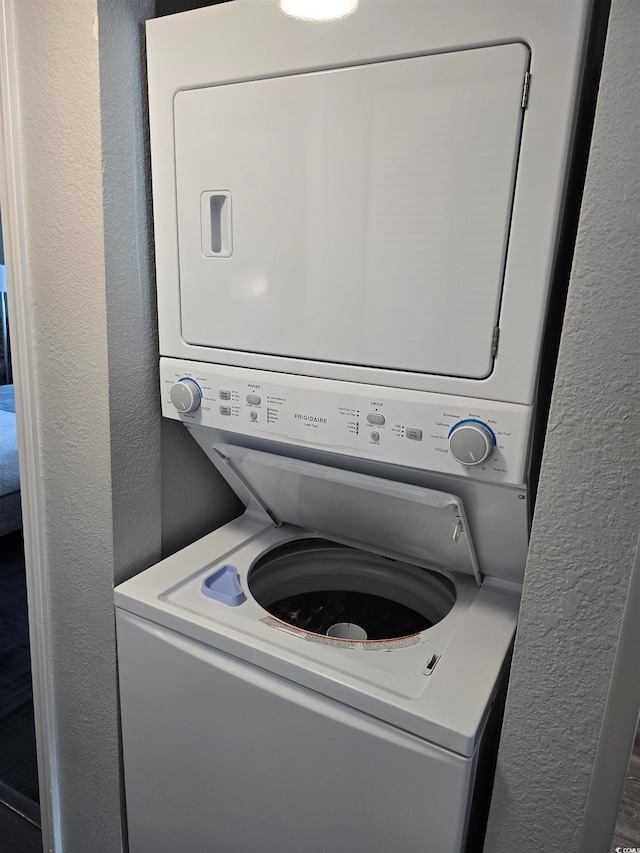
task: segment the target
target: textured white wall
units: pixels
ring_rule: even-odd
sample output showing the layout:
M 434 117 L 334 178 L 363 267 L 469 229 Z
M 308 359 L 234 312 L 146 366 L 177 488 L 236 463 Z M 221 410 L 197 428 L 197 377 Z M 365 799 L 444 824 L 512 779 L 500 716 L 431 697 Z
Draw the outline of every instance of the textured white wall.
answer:
M 162 552 L 208 531 L 232 515 L 236 506 L 210 465 L 200 466 L 199 450 L 184 432 L 163 438 L 157 393 L 157 352 L 146 137 L 143 20 L 153 13 L 153 0 L 14 0 L 27 249 L 34 342 L 35 386 L 41 442 L 39 450 L 44 503 L 45 567 L 49 593 L 55 721 L 62 846 L 63 853 L 117 853 L 122 843 L 115 637 L 113 615 L 113 585 L 156 561 Z M 170 487 L 173 478 L 184 485 L 180 493 Z
M 154 14 L 154 0 L 98 0 L 100 97 L 105 273 L 112 485 L 114 572 L 117 584 L 161 557 L 161 436 L 157 397 L 157 348 L 155 294 L 151 286 L 153 274 L 148 169 L 145 142 L 147 134 L 146 99 L 143 83 L 144 55 L 143 22 Z M 93 143 L 100 148 L 100 136 Z
M 58 734 L 58 760 L 63 850 L 67 853 L 119 850 L 120 841 L 120 786 L 118 757 L 115 646 L 111 600 L 114 574 L 114 533 L 112 511 L 112 480 L 100 135 L 98 48 L 94 27 L 96 0 L 23 1 L 14 4 L 29 280 L 31 284 L 36 389 L 41 440 L 40 452 L 52 636 L 55 724 Z
M 485 851 L 489 853 L 578 851 L 585 809 L 640 528 L 640 391 L 639 174 L 640 104 L 637 94 L 640 51 L 640 4 L 635 0 L 613 0 L 596 116 L 533 527 L 523 599 Z

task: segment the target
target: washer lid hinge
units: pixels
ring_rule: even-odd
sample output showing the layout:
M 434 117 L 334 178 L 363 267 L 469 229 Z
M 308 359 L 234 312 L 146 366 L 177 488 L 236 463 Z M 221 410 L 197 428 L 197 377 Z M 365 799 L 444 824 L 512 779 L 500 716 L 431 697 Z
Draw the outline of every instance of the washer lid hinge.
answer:
M 524 76 L 521 104 L 521 109 L 526 109 L 528 105 L 530 87 L 531 73 L 527 71 Z
M 497 354 L 500 331 L 499 327 L 495 327 L 492 338 L 491 349 L 491 358 L 495 358 Z
M 460 535 L 465 532 L 464 526 L 461 519 L 459 517 L 454 525 L 452 538 L 455 543 L 459 542 Z
M 212 446 L 212 449 L 220 460 L 247 491 L 261 510 L 270 518 L 276 528 L 281 527 L 282 523 L 270 509 L 266 503 L 260 496 L 252 485 L 229 457 L 215 446 Z

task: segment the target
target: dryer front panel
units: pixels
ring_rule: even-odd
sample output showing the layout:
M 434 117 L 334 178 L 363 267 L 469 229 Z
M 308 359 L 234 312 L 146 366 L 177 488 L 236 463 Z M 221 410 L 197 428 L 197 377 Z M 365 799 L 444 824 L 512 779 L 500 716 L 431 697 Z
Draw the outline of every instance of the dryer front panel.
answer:
M 530 53 L 522 42 L 180 91 L 174 101 L 181 323 L 183 339 L 189 344 L 233 351 L 480 379 L 492 371 L 492 343 L 499 313 L 521 129 L 523 81 Z

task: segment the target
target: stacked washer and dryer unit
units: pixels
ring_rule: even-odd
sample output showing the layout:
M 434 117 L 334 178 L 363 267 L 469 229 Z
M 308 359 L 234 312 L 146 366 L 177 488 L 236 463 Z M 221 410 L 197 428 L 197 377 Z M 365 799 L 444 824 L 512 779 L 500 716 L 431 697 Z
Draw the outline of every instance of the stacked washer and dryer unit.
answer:
M 584 0 L 459 2 L 361 0 L 328 21 L 312 20 L 307 2 L 235 2 L 148 22 L 149 91 L 159 316 L 162 414 L 182 422 L 247 507 L 243 515 L 116 589 L 125 784 L 130 853 L 293 851 L 458 851 L 482 847 L 477 805 L 491 790 L 489 747 L 515 629 L 530 525 L 527 472 L 542 336 L 563 203 L 588 20 Z

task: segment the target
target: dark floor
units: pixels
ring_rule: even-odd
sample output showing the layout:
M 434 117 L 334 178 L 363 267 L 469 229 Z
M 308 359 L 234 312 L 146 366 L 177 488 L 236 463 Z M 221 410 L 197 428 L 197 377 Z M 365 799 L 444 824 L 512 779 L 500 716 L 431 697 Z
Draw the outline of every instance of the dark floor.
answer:
M 21 815 L 0 802 L 0 853 L 41 853 L 42 849 L 41 829 Z
M 17 532 L 0 538 L 0 782 L 34 802 L 38 802 L 38 788 L 31 676 L 24 560 L 21 533 Z
M 615 833 L 612 843 L 612 851 L 619 847 L 640 847 L 640 726 L 637 732 L 621 801 Z
M 0 538 L 0 853 L 36 853 L 41 850 L 41 835 L 39 827 L 38 785 L 30 662 L 25 575 L 21 532 L 17 532 Z

